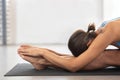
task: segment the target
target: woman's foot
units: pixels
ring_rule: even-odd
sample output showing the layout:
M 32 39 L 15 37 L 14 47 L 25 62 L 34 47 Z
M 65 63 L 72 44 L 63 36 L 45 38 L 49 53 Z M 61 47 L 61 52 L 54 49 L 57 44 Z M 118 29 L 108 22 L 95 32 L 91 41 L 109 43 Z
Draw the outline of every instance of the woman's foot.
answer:
M 41 70 L 47 68 L 45 67 L 47 66 L 38 64 L 34 63 L 31 63 L 36 70 Z M 21 45 L 19 49 L 23 49 L 32 48 L 38 48 L 30 45 L 25 45 L 27 44 L 23 45 L 25 44 Z M 20 56 L 21 56 L 21 55 L 20 54 Z
M 47 66 L 38 64 L 32 63 L 34 64 L 31 63 L 36 70 L 41 70 L 47 68 L 45 67 Z

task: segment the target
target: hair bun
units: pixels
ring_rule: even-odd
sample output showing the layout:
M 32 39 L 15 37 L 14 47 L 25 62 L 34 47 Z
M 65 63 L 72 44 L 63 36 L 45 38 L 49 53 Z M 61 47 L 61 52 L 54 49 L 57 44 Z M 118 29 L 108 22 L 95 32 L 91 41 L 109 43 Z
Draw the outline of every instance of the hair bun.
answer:
M 95 30 L 95 24 L 93 23 L 88 25 L 88 29 L 87 33 L 92 32 L 96 31 Z

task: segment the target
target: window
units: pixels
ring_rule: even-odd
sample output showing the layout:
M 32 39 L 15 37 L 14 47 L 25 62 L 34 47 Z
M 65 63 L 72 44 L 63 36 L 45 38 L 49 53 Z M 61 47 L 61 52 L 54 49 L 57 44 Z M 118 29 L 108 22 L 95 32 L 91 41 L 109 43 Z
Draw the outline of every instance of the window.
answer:
M 1 9 L 0 14 L 0 43 L 1 45 L 4 44 L 2 45 L 10 44 L 14 44 L 15 42 L 15 1 L 13 0 L 0 0 L 0 11 Z

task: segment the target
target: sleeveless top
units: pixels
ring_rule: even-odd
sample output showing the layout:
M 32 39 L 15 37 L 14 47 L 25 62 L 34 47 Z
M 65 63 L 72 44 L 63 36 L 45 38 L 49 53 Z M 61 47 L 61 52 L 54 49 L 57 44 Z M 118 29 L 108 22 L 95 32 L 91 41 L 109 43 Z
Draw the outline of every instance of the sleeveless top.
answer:
M 103 23 L 99 26 L 102 27 L 107 26 L 105 25 L 112 21 L 120 19 L 120 17 L 119 17 L 111 20 L 110 20 L 102 22 Z M 117 44 L 115 45 L 120 46 L 120 41 L 115 43 Z

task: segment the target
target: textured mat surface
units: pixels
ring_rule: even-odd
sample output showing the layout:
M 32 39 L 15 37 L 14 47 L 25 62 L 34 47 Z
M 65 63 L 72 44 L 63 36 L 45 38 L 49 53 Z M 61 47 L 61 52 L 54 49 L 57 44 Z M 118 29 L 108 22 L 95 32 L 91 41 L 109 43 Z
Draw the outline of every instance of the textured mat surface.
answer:
M 100 70 L 90 71 L 79 71 L 74 73 L 60 69 L 50 68 L 50 67 L 43 70 L 38 71 L 34 69 L 32 65 L 27 63 L 20 63 L 22 64 L 17 64 L 14 68 L 4 75 L 5 76 L 78 76 L 82 75 L 82 76 L 86 75 L 90 76 L 88 75 L 103 75 L 101 76 L 106 75 L 120 75 L 120 68 L 108 68 Z

